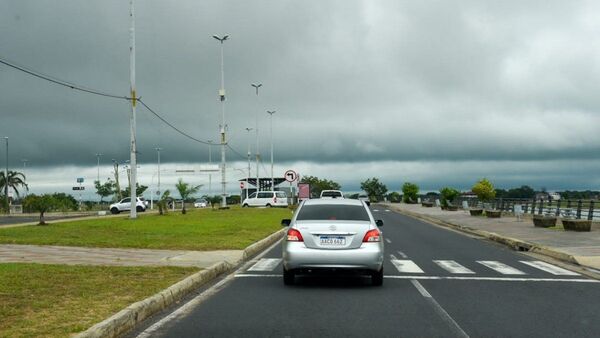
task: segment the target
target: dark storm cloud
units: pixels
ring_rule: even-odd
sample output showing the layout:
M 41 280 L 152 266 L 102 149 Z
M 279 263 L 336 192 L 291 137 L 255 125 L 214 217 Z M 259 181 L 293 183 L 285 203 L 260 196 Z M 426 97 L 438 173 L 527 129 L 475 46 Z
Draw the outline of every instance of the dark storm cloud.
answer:
M 221 107 L 216 94 L 219 86 L 219 45 L 210 35 L 230 33 L 231 39 L 225 43 L 226 111 L 231 146 L 244 156 L 248 142 L 255 142 L 243 128 L 253 127 L 258 113 L 262 155 L 268 154 L 269 126 L 266 110 L 278 110 L 274 117 L 275 158 L 282 162 L 308 161 L 316 164 L 391 161 L 485 161 L 517 161 L 528 162 L 557 160 L 586 161 L 600 154 L 599 111 L 600 47 L 595 44 L 600 28 L 595 16 L 598 4 L 586 1 L 510 1 L 494 2 L 472 1 L 294 1 L 136 1 L 137 89 L 143 100 L 178 127 L 197 138 L 217 140 Z M 121 95 L 128 94 L 128 1 L 5 1 L 0 4 L 0 56 L 62 79 Z M 0 70 L 0 133 L 11 138 L 11 163 L 26 157 L 38 166 L 93 165 L 97 151 L 123 162 L 128 156 L 128 102 L 71 91 L 2 66 Z M 157 145 L 163 147 L 166 162 L 207 162 L 207 147 L 184 138 L 160 122 L 142 107 L 138 107 L 138 145 L 141 163 L 153 162 Z M 258 99 L 251 82 L 264 83 Z M 243 161 L 245 157 L 229 152 L 228 158 Z

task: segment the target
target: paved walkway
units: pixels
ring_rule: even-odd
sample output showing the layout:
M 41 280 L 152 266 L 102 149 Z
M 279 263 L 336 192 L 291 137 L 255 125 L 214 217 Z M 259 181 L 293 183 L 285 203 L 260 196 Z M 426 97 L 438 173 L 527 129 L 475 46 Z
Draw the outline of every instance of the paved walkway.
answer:
M 19 262 L 54 264 L 85 265 L 143 266 L 191 266 L 205 268 L 213 264 L 224 260 L 234 264 L 242 259 L 243 250 L 195 251 L 132 249 L 94 248 L 57 246 L 22 245 L 2 244 L 0 248 L 0 263 Z
M 497 234 L 501 236 L 517 239 L 548 248 L 552 250 L 570 255 L 581 264 L 596 269 L 600 269 L 600 226 L 596 223 L 592 228 L 592 232 L 575 232 L 554 230 L 534 227 L 531 218 L 525 218 L 520 222 L 513 216 L 503 216 L 497 220 L 483 217 L 472 217 L 466 210 L 454 211 L 445 211 L 435 207 L 427 208 L 417 204 L 401 204 L 385 204 L 385 206 L 393 210 L 422 215 L 448 223 Z

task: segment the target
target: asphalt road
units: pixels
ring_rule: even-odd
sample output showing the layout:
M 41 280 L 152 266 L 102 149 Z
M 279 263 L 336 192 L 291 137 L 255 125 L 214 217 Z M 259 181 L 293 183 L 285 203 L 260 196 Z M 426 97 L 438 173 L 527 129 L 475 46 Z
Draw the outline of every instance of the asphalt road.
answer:
M 383 219 L 386 257 L 384 283 L 382 287 L 371 286 L 368 278 L 357 276 L 311 276 L 297 279 L 298 285 L 284 287 L 281 275 L 281 247 L 277 245 L 173 312 L 164 314 L 133 335 L 140 337 L 349 337 L 353 336 L 392 337 L 496 337 L 516 336 L 539 337 L 600 337 L 600 282 L 553 265 L 545 265 L 533 257 L 487 241 L 470 237 L 398 214 L 376 205 L 371 207 L 376 219 Z

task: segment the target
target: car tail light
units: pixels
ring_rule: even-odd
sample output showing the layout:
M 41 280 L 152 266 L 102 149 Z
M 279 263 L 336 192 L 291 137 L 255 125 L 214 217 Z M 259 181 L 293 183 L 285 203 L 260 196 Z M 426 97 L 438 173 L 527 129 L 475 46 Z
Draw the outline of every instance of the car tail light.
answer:
M 373 230 L 369 230 L 365 235 L 363 239 L 363 242 L 380 242 L 381 238 L 380 233 L 378 229 L 371 229 Z
M 289 229 L 287 233 L 287 241 L 290 241 L 303 242 L 303 238 L 301 234 L 298 230 L 291 228 L 293 229 Z

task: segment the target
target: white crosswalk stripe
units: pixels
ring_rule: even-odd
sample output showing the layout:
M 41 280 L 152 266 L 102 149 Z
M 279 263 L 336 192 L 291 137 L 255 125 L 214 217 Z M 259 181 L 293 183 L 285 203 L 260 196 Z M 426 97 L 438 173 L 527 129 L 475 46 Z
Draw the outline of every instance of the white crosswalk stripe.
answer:
M 517 269 L 497 261 L 477 261 L 478 263 L 483 265 L 502 274 L 507 275 L 522 275 L 526 274 L 526 273 Z
M 392 263 L 400 273 L 424 273 L 424 271 L 415 263 L 411 260 L 404 260 L 392 259 L 391 261 Z
M 519 261 L 522 263 L 541 270 L 550 273 L 554 275 L 557 275 L 576 276 L 580 274 L 558 267 L 545 262 L 539 261 Z
M 250 268 L 249 267 L 248 271 L 273 271 L 279 264 L 282 260 L 281 258 L 262 258 Z
M 475 272 L 467 268 L 452 260 L 434 260 L 434 262 L 442 268 L 451 273 L 458 274 L 474 274 Z

